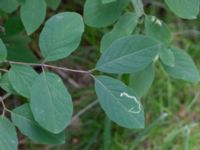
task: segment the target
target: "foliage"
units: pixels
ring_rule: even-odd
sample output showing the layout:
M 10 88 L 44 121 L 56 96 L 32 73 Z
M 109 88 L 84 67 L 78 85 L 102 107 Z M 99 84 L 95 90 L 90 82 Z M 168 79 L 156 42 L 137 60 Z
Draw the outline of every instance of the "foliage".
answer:
M 154 16 L 146 14 L 141 0 L 86 0 L 84 7 L 84 12 L 83 17 L 76 12 L 61 12 L 47 19 L 39 36 L 40 60 L 30 50 L 29 44 L 30 40 L 29 36 L 33 34 L 45 21 L 47 7 L 54 10 L 58 7 L 61 1 L 53 0 L 1 0 L 0 5 L 2 19 L 9 13 L 20 10 L 20 19 L 16 17 L 7 21 L 1 28 L 5 29 L 5 33 L 1 36 L 0 43 L 0 57 L 2 76 L 0 79 L 0 86 L 7 94 L 0 98 L 3 110 L 0 120 L 0 149 L 11 150 L 16 150 L 18 144 L 15 125 L 21 133 L 38 143 L 54 145 L 59 144 L 63 144 L 65 140 L 64 133 L 65 128 L 69 125 L 72 118 L 73 108 L 72 97 L 61 78 L 51 70 L 62 70 L 68 72 L 73 72 L 79 74 L 84 74 L 94 79 L 94 84 L 97 97 L 101 107 L 109 118 L 111 120 L 120 126 L 127 128 L 144 128 L 145 124 L 144 108 L 139 99 L 144 96 L 153 82 L 155 75 L 156 64 L 160 63 L 168 75 L 174 78 L 196 83 L 200 82 L 200 76 L 199 71 L 192 59 L 184 50 L 173 45 L 172 34 L 168 25 L 161 20 Z M 110 27 L 112 29 L 103 35 L 100 45 L 100 52 L 102 53 L 94 68 L 89 70 L 78 70 L 50 65 L 71 55 L 80 45 L 82 37 L 86 27 L 95 28 L 103 28 Z M 179 17 L 186 19 L 195 19 L 199 12 L 199 0 L 192 0 L 191 2 L 187 0 L 165 0 L 166 4 L 173 13 Z M 22 100 L 22 105 L 10 111 L 5 105 L 4 100 L 11 95 L 18 95 Z M 124 84 L 118 77 L 124 75 L 128 75 L 129 85 Z M 9 22 L 14 22 L 18 28 L 12 29 Z M 6 116 L 6 112 L 11 113 L 11 122 Z M 27 35 L 23 33 L 24 28 Z M 144 27 L 144 34 L 142 28 L 142 27 Z M 133 12 L 131 6 L 133 6 Z

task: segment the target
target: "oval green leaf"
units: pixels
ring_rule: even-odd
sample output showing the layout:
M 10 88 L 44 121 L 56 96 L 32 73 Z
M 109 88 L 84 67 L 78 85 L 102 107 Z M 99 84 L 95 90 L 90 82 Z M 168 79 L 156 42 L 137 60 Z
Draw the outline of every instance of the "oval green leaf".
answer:
M 40 35 L 39 44 L 43 57 L 44 55 L 45 61 L 52 61 L 64 58 L 68 56 L 76 49 L 77 49 L 80 43 L 83 31 L 84 31 L 84 26 L 82 18 L 79 14 L 71 12 L 66 12 L 64 13 L 60 13 L 52 17 L 46 22 L 44 27 Z
M 125 84 L 118 80 L 105 76 L 97 76 L 99 77 L 95 77 L 95 88 L 97 95 L 99 101 L 101 106 L 109 118 L 114 122 L 123 127 L 130 128 L 143 128 L 144 126 L 144 114 L 142 106 L 138 99 L 136 97 L 132 90 L 125 85 Z
M 145 18 L 145 31 L 146 35 L 147 35 L 156 39 L 157 40 L 158 40 L 166 44 L 169 44 L 171 40 L 171 33 L 168 27 L 163 21 L 159 19 L 154 16 L 150 16 L 146 15 Z
M 200 81 L 200 75 L 199 71 L 196 66 L 191 57 L 183 50 L 176 48 L 171 48 L 172 51 L 175 57 L 175 62 L 173 67 L 172 67 L 165 65 L 164 66 L 165 69 L 170 76 L 177 79 L 180 79 L 192 82 L 196 82 Z
M 0 83 L 0 87 L 8 93 L 16 94 L 16 92 L 12 86 L 9 79 L 8 74 L 9 73 L 5 73 L 1 78 Z
M 35 70 L 31 67 L 23 65 L 11 65 L 11 68 L 8 73 L 9 77 L 9 80 L 12 86 L 17 93 L 27 98 L 30 98 L 30 91 L 33 84 L 35 80 L 38 75 Z
M 93 27 L 105 27 L 112 24 L 118 19 L 121 14 L 123 9 L 128 5 L 129 1 L 130 0 L 117 0 L 111 3 L 106 3 L 106 4 L 101 1 L 103 0 L 86 0 L 84 7 L 84 18 L 87 25 Z
M 62 132 L 58 134 L 53 134 L 47 131 L 40 127 L 38 123 L 34 120 L 29 104 L 25 104 L 13 110 L 12 115 L 12 120 L 15 125 L 16 126 L 17 126 L 21 133 L 22 133 L 27 136 L 32 140 L 38 143 L 43 144 L 48 144 L 52 145 L 59 144 L 63 144 L 65 141 L 65 137 L 64 132 Z
M 33 32 L 37 30 L 44 20 L 46 15 L 46 4 L 45 0 L 26 0 L 25 3 L 22 4 L 20 11 L 20 16 L 23 24 L 24 24 L 26 31 L 28 35 L 32 34 Z
M 39 76 L 35 81 L 31 89 L 31 99 L 30 104 L 33 115 L 35 119 L 42 127 L 51 132 L 56 134 L 59 133 L 65 129 L 69 122 L 72 116 L 73 108 L 72 99 L 61 79 L 55 74 L 47 72 L 42 72 Z
M 0 9 L 7 13 L 11 13 L 16 10 L 19 5 L 18 1 L 16 0 L 0 0 Z
M 199 12 L 199 7 L 200 3 L 199 0 L 165 0 L 166 3 L 171 10 L 173 12 L 178 16 L 182 18 L 189 19 L 196 19 Z
M 17 134 L 14 126 L 6 117 L 0 116 L 0 149 L 3 150 L 15 150 L 19 149 L 17 148 L 18 144 Z
M 160 48 L 162 44 L 159 42 L 149 37 L 144 36 L 140 35 L 132 35 L 120 39 L 112 43 L 112 44 L 102 55 L 97 63 L 96 68 L 97 70 L 109 73 L 130 73 L 137 72 L 144 69 L 145 68 L 150 64 L 151 64 L 154 59 L 158 53 L 158 51 Z
M 148 66 L 148 67 L 141 71 L 130 75 L 129 80 L 129 85 L 136 93 L 138 97 L 141 97 L 145 95 L 151 86 L 154 80 L 155 76 L 154 65 L 152 64 Z
M 100 51 L 103 52 L 116 40 L 123 37 L 131 34 L 134 30 L 138 23 L 138 18 L 136 14 L 132 13 L 128 13 L 124 14 L 124 15 L 120 17 L 119 21 L 115 24 L 113 30 L 109 32 L 104 35 L 101 41 L 101 46 Z
M 163 46 L 163 48 L 161 48 L 159 52 L 159 56 L 163 64 L 164 63 L 166 65 L 171 66 L 169 67 L 174 67 L 175 63 L 175 58 L 174 53 L 170 50 L 172 49 Z
M 59 6 L 61 2 L 61 0 L 46 0 L 47 6 L 53 10 L 56 10 Z
M 5 36 L 6 34 L 6 37 L 15 36 L 19 34 L 23 31 L 24 28 L 20 18 L 19 16 L 15 16 L 15 15 L 11 17 L 4 23 L 4 27 L 6 32 Z M 15 28 L 13 28 L 13 25 L 15 25 Z M 8 40 L 7 42 L 9 42 Z M 10 43 L 9 44 L 10 46 Z

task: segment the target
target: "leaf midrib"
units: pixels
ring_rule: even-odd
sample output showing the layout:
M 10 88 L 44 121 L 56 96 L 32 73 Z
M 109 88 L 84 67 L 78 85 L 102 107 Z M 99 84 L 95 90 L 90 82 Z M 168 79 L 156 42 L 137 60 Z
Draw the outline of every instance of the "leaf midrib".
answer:
M 162 45 L 160 42 L 159 44 L 149 47 L 144 48 L 139 50 L 135 52 L 135 50 L 133 53 L 124 55 L 125 56 L 119 57 L 116 59 L 114 59 L 108 62 L 109 63 L 104 63 L 97 66 L 97 68 L 99 68 L 106 65 L 111 64 L 114 62 L 118 61 L 124 58 L 124 60 L 126 56 L 127 57 L 138 54 L 139 53 L 142 51 L 146 51 L 144 50 L 148 49 L 161 46 Z
M 48 92 L 50 97 L 51 109 L 54 107 L 52 107 L 53 105 L 53 100 L 52 99 L 53 97 L 50 91 L 50 89 L 48 85 L 46 74 L 47 73 L 43 72 L 45 81 L 47 84 L 46 83 L 47 88 L 47 92 Z M 52 112 L 54 113 L 53 118 L 54 121 L 56 120 L 56 117 L 54 109 L 53 110 Z M 53 123 L 54 129 L 55 131 L 56 123 L 57 122 L 54 122 Z

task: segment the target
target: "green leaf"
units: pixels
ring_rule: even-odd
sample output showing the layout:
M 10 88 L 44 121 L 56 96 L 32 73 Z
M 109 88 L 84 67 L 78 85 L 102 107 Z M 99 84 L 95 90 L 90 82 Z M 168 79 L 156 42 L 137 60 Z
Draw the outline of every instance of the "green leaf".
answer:
M 53 134 L 47 131 L 40 127 L 34 119 L 32 114 L 30 108 L 29 104 L 25 104 L 15 109 L 14 110 L 12 114 L 12 120 L 15 125 L 16 126 L 17 126 L 21 133 L 22 133 L 27 136 L 32 140 L 38 143 L 43 144 L 48 144 L 52 145 L 57 144 L 63 144 L 65 141 L 65 137 L 64 132 L 62 132 L 58 134 Z
M 38 63 L 38 59 L 37 58 L 34 54 L 32 50 L 28 47 L 30 47 L 31 38 L 26 35 L 22 34 L 17 34 L 17 35 L 9 37 L 6 37 L 5 39 L 8 44 L 7 48 L 8 50 L 8 54 L 7 59 L 11 61 L 25 62 L 34 63 Z
M 165 0 L 166 3 L 171 10 L 173 12 L 178 16 L 182 18 L 189 19 L 196 19 L 199 12 L 199 4 L 200 6 L 199 0 Z
M 166 65 L 171 66 L 169 67 L 174 67 L 175 63 L 175 58 L 174 53 L 170 50 L 172 49 L 164 47 L 160 49 L 159 54 L 160 58 L 163 64 L 164 63 Z
M 123 127 L 130 128 L 143 128 L 144 126 L 144 113 L 141 104 L 131 89 L 126 86 L 125 84 L 118 80 L 105 76 L 97 76 L 99 77 L 95 77 L 95 88 L 97 95 L 99 101 L 101 106 L 109 118 L 114 122 Z
M 0 10 L 2 10 L 7 13 L 11 13 L 16 10 L 19 5 L 17 1 L 15 0 L 0 0 Z
M 117 0 L 102 0 L 102 3 L 105 4 L 115 2 Z
M 151 64 L 154 59 L 158 53 L 158 51 L 161 47 L 161 43 L 149 37 L 144 36 L 140 35 L 132 35 L 120 39 L 112 43 L 112 44 L 102 55 L 97 63 L 96 68 L 97 70 L 109 73 L 130 73 L 137 72 L 144 69 L 145 68 L 150 64 Z
M 30 46 L 31 45 L 29 45 L 32 40 L 29 36 L 25 35 L 22 33 L 20 34 L 18 34 L 13 36 L 5 37 L 4 39 L 8 44 L 7 48 L 8 46 L 8 48 L 12 46 L 15 46 L 18 45 L 16 46 L 20 45 L 21 46 L 22 45 L 28 49 Z
M 195 64 L 192 59 L 187 53 L 180 49 L 176 48 L 171 48 L 172 52 L 174 53 L 175 59 L 175 63 L 174 67 L 172 67 L 165 65 L 164 66 L 165 69 L 170 76 L 177 79 L 180 79 L 192 82 L 196 82 L 200 81 L 200 75 L 198 70 Z
M 61 2 L 61 0 L 46 0 L 47 6 L 52 9 L 55 10 L 58 8 Z
M 32 34 L 33 32 L 37 30 L 44 20 L 46 15 L 46 4 L 45 0 L 26 0 L 24 4 L 22 4 L 20 11 L 20 16 L 23 24 L 24 24 L 26 31 L 28 35 Z
M 8 93 L 11 93 L 16 94 L 16 93 L 11 84 L 8 76 L 8 73 L 5 73 L 2 77 L 0 81 L 0 87 Z
M 33 50 L 31 50 L 24 45 L 20 45 L 16 44 L 17 45 L 12 45 L 9 47 L 8 48 L 8 60 L 13 61 L 21 62 L 36 63 L 38 62 L 38 60 L 32 51 Z
M 129 81 L 129 85 L 136 93 L 138 97 L 141 97 L 145 95 L 151 86 L 153 82 L 155 77 L 154 67 L 152 64 L 148 66 L 148 67 L 141 71 L 130 75 Z
M 129 1 L 130 0 L 116 0 L 116 2 L 115 2 L 104 4 L 100 1 L 102 0 L 86 0 L 84 7 L 84 18 L 87 25 L 93 27 L 105 27 L 112 24 L 118 19 L 121 14 L 123 9 L 128 5 Z
M 128 13 L 124 14 L 124 15 L 120 17 L 119 21 L 117 22 L 112 30 L 112 31 L 109 32 L 104 35 L 101 41 L 101 47 L 100 51 L 102 52 L 106 50 L 112 43 L 113 42 L 118 39 L 120 38 L 131 34 L 137 25 L 138 23 L 138 17 L 133 13 Z
M 17 0 L 19 4 L 24 4 L 26 0 Z
M 13 88 L 14 88 L 16 92 L 23 96 L 27 98 L 30 98 L 30 91 L 33 84 L 38 75 L 33 68 L 28 66 L 22 65 L 12 65 L 11 68 L 8 73 L 10 82 L 11 83 Z
M 77 49 L 80 43 L 82 34 L 84 30 L 84 24 L 82 18 L 79 14 L 71 12 L 65 12 L 56 15 L 49 19 L 46 23 L 40 36 L 39 43 L 42 54 L 45 58 L 45 61 L 52 61 L 64 58 L 68 56 L 76 49 Z
M 171 33 L 168 27 L 165 23 L 154 16 L 150 16 L 146 15 L 145 18 L 145 31 L 146 35 L 150 36 L 166 44 L 169 44 L 171 40 Z
M 5 36 L 12 36 L 17 35 L 19 32 L 23 31 L 24 28 L 23 27 L 22 23 L 20 19 L 21 18 L 17 16 L 13 16 L 11 17 L 5 22 L 4 27 L 6 32 Z
M 2 40 L 0 38 L 0 62 L 5 61 L 7 57 L 7 50 Z
M 13 125 L 6 117 L 0 116 L 0 149 L 3 150 L 15 150 L 19 149 L 17 148 L 18 144 L 17 135 L 15 128 Z
M 66 88 L 59 77 L 53 73 L 43 72 L 36 80 L 33 85 L 31 89 L 31 99 L 30 104 L 33 115 L 35 119 L 42 127 L 51 132 L 56 134 L 59 133 L 65 129 L 69 122 L 72 116 L 73 108 L 71 97 Z

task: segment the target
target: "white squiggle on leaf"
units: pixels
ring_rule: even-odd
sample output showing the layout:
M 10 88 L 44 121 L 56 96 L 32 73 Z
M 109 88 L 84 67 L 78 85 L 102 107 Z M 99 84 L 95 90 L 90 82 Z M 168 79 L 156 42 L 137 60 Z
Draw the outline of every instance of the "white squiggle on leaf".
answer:
M 151 20 L 151 21 L 156 23 L 157 25 L 162 26 L 162 24 L 161 20 L 157 19 L 154 15 Z
M 137 111 L 133 110 L 136 108 L 133 107 L 128 110 L 128 112 L 136 114 L 140 113 L 142 109 L 141 108 L 141 104 L 140 103 L 135 96 L 132 96 L 125 92 L 121 92 L 123 93 L 120 93 L 120 97 L 124 97 L 124 96 L 130 99 L 133 99 L 138 105 L 138 110 Z

